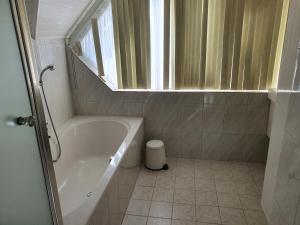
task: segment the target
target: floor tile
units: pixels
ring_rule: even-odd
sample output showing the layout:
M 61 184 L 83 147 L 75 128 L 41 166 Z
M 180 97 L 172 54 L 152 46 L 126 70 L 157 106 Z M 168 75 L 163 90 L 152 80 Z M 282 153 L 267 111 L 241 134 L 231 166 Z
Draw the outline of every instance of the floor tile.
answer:
M 195 171 L 195 176 L 196 178 L 205 179 L 213 179 L 214 177 L 214 173 L 212 169 L 210 168 L 197 168 L 196 166 Z
M 132 200 L 134 199 L 130 200 L 127 210 L 127 214 L 133 215 L 144 216 L 148 216 L 151 202 L 150 201 L 140 200 Z
M 189 204 L 195 204 L 195 192 L 191 190 L 185 190 L 179 189 L 175 189 L 174 196 L 174 203 Z
M 196 180 L 193 178 L 186 178 L 176 177 L 175 185 L 175 189 L 179 189 L 194 190 L 195 186 L 194 181 Z
M 218 199 L 218 205 L 221 207 L 240 208 L 242 208 L 239 196 L 235 194 L 221 193 L 217 193 Z
M 221 220 L 222 224 L 229 225 L 246 225 L 246 221 L 245 216 L 243 210 L 239 209 L 228 208 L 224 208 L 220 207 L 220 212 Z
M 247 220 L 248 225 L 267 225 L 267 221 L 265 216 L 263 212 L 259 211 L 257 211 L 245 210 L 246 222 Z
M 147 219 L 147 217 L 140 216 L 126 215 L 125 215 L 122 225 L 146 225 Z
M 157 187 L 166 188 L 174 188 L 175 186 L 175 177 L 173 176 L 157 176 L 156 182 L 155 186 Z
M 237 189 L 236 184 L 232 181 L 225 181 L 221 180 L 217 180 L 215 181 L 216 187 L 217 192 L 228 193 L 233 193 L 233 194 L 237 193 Z
M 158 202 L 152 201 L 149 214 L 150 217 L 167 218 L 171 218 L 172 214 L 172 203 Z
M 149 216 L 147 223 L 147 225 L 171 225 L 171 219 L 156 218 L 150 217 Z
M 235 170 L 232 172 L 233 176 L 233 180 L 239 182 L 253 182 L 253 178 L 251 172 L 250 174 L 250 169 L 246 170 L 248 169 L 244 169 L 242 170 Z
M 206 168 L 212 169 L 212 163 L 214 162 L 207 160 L 195 160 L 195 168 L 200 168 L 198 169 L 203 168 L 201 169 Z
M 261 198 L 257 196 L 245 195 L 240 195 L 240 199 L 242 206 L 244 209 L 257 210 L 262 210 L 261 202 Z
M 155 185 L 156 180 L 156 176 L 152 175 L 145 175 L 142 173 L 140 173 L 139 178 L 138 176 L 137 182 L 136 184 L 141 186 L 145 186 L 154 187 Z
M 174 189 L 157 188 L 155 188 L 154 191 L 153 197 L 153 201 L 166 202 L 173 202 Z
M 216 191 L 215 184 L 214 180 L 212 179 L 202 179 L 196 178 L 195 181 L 195 189 L 201 191 Z
M 178 165 L 175 172 L 177 178 L 178 177 L 185 177 L 194 178 L 195 174 L 195 170 L 194 167 L 178 167 Z
M 217 206 L 218 205 L 216 192 L 210 192 L 196 191 L 196 204 L 201 205 L 213 206 Z
M 236 183 L 237 189 L 239 194 L 250 195 L 259 195 L 260 193 L 260 192 L 257 186 L 252 182 L 247 182 L 243 183 Z
M 194 168 L 195 164 L 195 160 L 194 159 L 178 158 L 177 159 L 177 167 L 187 167 Z
M 132 199 L 147 200 L 152 200 L 153 190 L 153 188 L 151 187 L 140 186 L 136 186 L 132 194 Z
M 208 206 L 204 206 L 198 205 L 196 208 L 196 215 L 197 221 L 207 223 L 213 223 L 218 224 L 220 223 L 220 219 L 219 208 L 217 207 Z
M 194 205 L 184 204 L 175 204 L 174 202 L 173 206 L 173 210 L 172 219 L 176 220 L 180 220 L 195 221 L 195 207 Z
M 232 180 L 233 176 L 231 170 L 232 169 L 217 169 L 219 170 L 215 170 L 213 171 L 214 175 L 214 179 L 219 180 Z
M 177 220 L 172 220 L 172 225 L 196 225 L 196 222 L 192 221 Z

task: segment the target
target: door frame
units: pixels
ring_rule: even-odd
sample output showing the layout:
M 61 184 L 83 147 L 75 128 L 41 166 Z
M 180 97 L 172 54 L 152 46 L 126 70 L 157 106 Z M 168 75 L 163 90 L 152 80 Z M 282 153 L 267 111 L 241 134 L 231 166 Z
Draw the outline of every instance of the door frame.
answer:
M 36 79 L 38 73 L 31 40 L 31 36 L 29 26 L 24 0 L 10 0 L 11 9 L 20 52 L 25 79 L 33 117 L 35 118 L 35 128 L 38 145 L 44 176 L 52 219 L 54 225 L 63 225 L 63 222 L 56 181 L 48 135 L 42 101 L 39 85 Z

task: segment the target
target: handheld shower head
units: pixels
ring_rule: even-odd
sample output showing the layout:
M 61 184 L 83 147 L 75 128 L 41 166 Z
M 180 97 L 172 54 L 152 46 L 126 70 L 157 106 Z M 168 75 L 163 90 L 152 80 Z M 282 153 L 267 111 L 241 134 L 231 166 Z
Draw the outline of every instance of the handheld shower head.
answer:
M 55 70 L 55 66 L 52 64 L 47 65 L 42 71 L 41 70 L 39 82 L 41 86 L 43 83 L 43 77 L 44 73 L 48 70 L 53 71 Z

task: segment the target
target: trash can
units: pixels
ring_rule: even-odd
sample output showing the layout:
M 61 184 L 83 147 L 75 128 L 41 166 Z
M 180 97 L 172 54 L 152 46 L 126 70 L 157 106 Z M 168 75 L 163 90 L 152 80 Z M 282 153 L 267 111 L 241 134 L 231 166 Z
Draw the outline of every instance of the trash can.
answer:
M 146 168 L 150 169 L 151 170 L 166 170 L 168 169 L 168 165 L 166 163 L 166 157 L 164 143 L 160 140 L 151 140 L 146 143 Z

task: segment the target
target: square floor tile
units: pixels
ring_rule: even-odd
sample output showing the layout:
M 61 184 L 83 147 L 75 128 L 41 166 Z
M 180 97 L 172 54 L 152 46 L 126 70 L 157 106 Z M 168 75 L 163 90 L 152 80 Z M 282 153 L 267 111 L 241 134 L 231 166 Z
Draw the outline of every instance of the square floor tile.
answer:
M 239 196 L 236 194 L 221 193 L 217 193 L 218 199 L 218 205 L 221 207 L 240 208 L 242 208 Z
M 195 205 L 183 204 L 175 204 L 174 202 L 173 206 L 173 210 L 172 219 L 176 220 L 180 220 L 195 221 Z
M 171 219 L 155 218 L 149 217 L 147 223 L 147 225 L 171 225 Z
M 246 221 L 245 216 L 243 210 L 239 209 L 228 208 L 224 208 L 220 207 L 220 212 L 221 220 L 222 224 L 231 225 L 246 225 Z
M 188 190 L 176 189 L 174 193 L 174 201 L 175 203 L 188 204 L 195 204 L 195 192 L 191 190 Z
M 136 186 L 132 194 L 132 199 L 147 200 L 152 200 L 153 190 L 153 188 L 152 187 L 140 186 Z
M 153 201 L 166 202 L 173 202 L 174 189 L 157 188 L 155 188 L 154 191 L 153 197 Z
M 196 222 L 192 221 L 177 220 L 172 220 L 172 225 L 196 225 Z
M 219 170 L 214 170 L 214 179 L 219 180 L 232 180 L 233 176 L 231 170 L 232 169 L 217 169 Z
M 195 189 L 201 191 L 216 191 L 215 184 L 214 180 L 212 179 L 200 179 L 196 178 L 195 181 Z
M 214 177 L 214 173 L 212 169 L 210 168 L 200 168 L 196 167 L 195 170 L 195 176 L 196 178 L 205 179 L 213 179 Z
M 239 194 L 244 195 L 259 195 L 260 193 L 259 188 L 252 182 L 239 183 L 241 182 L 237 183 L 236 182 L 237 189 Z
M 146 175 L 142 173 L 140 173 L 136 184 L 140 186 L 145 186 L 154 187 L 155 185 L 156 180 L 156 176 L 152 175 Z
M 194 178 L 195 174 L 195 170 L 194 167 L 177 167 L 175 173 L 177 178 L 178 177 L 185 177 Z
M 126 215 L 125 215 L 122 225 L 146 225 L 147 219 L 147 217 L 140 216 Z
M 217 203 L 217 197 L 216 192 L 210 192 L 196 191 L 196 204 L 201 205 L 215 206 L 219 205 Z
M 172 205 L 171 203 L 159 202 L 152 201 L 149 214 L 150 217 L 167 218 L 171 218 L 172 214 Z
M 197 221 L 205 223 L 212 223 L 219 224 L 220 222 L 220 218 L 219 209 L 218 207 L 206 206 L 197 205 L 196 210 L 196 215 Z
M 144 216 L 148 216 L 151 203 L 150 201 L 140 200 L 132 200 L 134 199 L 130 200 L 127 210 L 127 214 L 133 215 Z
M 193 178 L 182 178 L 176 177 L 175 185 L 175 189 L 179 189 L 194 190 L 195 182 L 194 184 L 195 179 Z
M 246 222 L 247 220 L 248 225 L 268 225 L 266 218 L 263 212 L 261 211 L 257 211 L 245 210 Z
M 194 159 L 178 158 L 177 159 L 177 168 L 182 167 L 187 167 L 194 168 L 195 164 L 195 160 Z
M 228 193 L 236 194 L 237 193 L 237 189 L 236 184 L 232 181 L 228 181 L 216 180 L 215 183 L 216 184 L 216 188 L 217 192 Z
M 157 176 L 156 183 L 156 187 L 164 188 L 168 188 L 173 189 L 175 186 L 175 177 L 173 176 Z
M 240 195 L 240 198 L 242 206 L 244 209 L 257 210 L 262 210 L 261 202 L 261 198 L 258 196 L 244 195 Z

